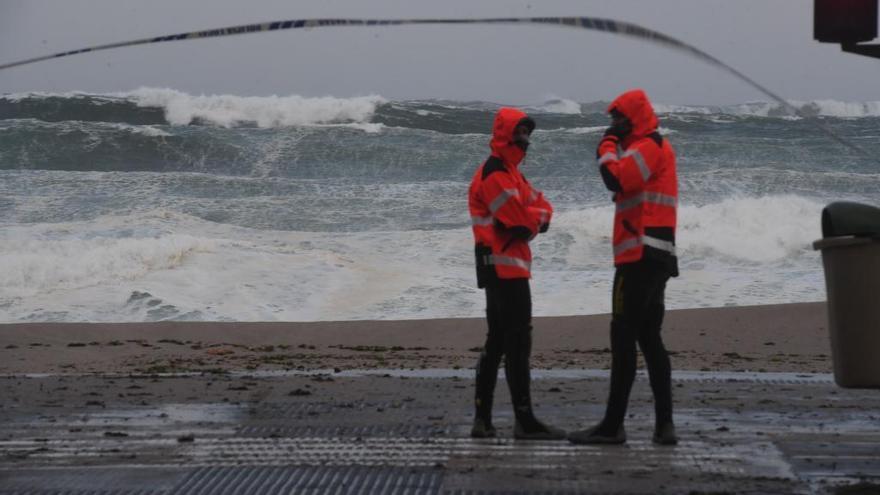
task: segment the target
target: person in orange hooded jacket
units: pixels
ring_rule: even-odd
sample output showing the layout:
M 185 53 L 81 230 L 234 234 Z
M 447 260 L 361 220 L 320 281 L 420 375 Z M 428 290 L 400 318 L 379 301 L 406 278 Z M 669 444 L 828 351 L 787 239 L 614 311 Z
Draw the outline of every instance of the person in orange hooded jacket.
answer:
M 517 168 L 526 154 L 535 122 L 519 109 L 502 107 L 495 117 L 491 142 L 491 155 L 475 172 L 469 190 L 468 200 L 474 237 L 478 287 L 485 289 L 488 334 L 477 366 L 475 400 L 475 417 L 471 435 L 475 437 L 493 437 L 497 434 L 491 419 L 494 390 L 501 357 L 505 356 L 505 375 L 509 387 L 515 415 L 514 436 L 519 439 L 565 439 L 565 432 L 542 423 L 534 415 L 530 396 L 531 302 L 529 282 L 532 257 L 528 241 L 548 229 L 553 209 L 542 193 L 533 188 Z
M 624 93 L 612 102 L 608 109 L 613 121 L 596 150 L 600 173 L 607 188 L 614 193 L 615 213 L 613 239 L 615 274 L 612 298 L 611 342 L 612 356 L 610 388 L 605 416 L 599 424 L 586 430 L 570 433 L 569 440 L 574 443 L 597 444 L 626 442 L 626 435 L 623 424 L 630 392 L 636 373 L 636 342 L 644 354 L 655 404 L 655 427 L 653 441 L 658 444 L 669 445 L 677 443 L 672 417 L 671 364 L 661 337 L 661 328 L 665 310 L 664 293 L 668 278 L 678 276 L 675 235 L 678 195 L 674 152 L 668 141 L 657 132 L 658 120 L 644 91 L 636 89 Z

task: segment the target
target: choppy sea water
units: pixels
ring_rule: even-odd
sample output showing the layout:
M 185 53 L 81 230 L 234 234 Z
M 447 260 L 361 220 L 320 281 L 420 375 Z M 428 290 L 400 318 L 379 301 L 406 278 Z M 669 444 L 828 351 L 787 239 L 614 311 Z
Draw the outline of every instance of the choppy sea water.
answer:
M 483 315 L 484 298 L 475 285 L 466 190 L 474 169 L 487 157 L 490 126 L 497 104 L 483 102 L 389 101 L 379 96 L 339 98 L 196 96 L 165 89 L 144 88 L 124 94 L 9 94 L 0 99 L 0 321 L 311 320 L 428 318 Z M 827 202 L 844 199 L 880 205 L 880 164 L 826 138 L 805 119 L 791 117 L 773 104 L 759 102 L 723 107 L 657 105 L 663 132 L 677 150 L 680 191 L 678 242 L 682 276 L 668 283 L 667 308 L 817 301 L 826 297 L 820 259 L 810 243 L 820 237 L 820 211 Z M 536 316 L 608 312 L 612 274 L 610 238 L 613 206 L 594 166 L 594 149 L 607 122 L 603 104 L 557 100 L 525 107 L 539 124 L 523 172 L 557 207 L 552 229 L 534 242 L 533 298 Z M 880 102 L 854 103 L 818 101 L 794 103 L 873 155 L 880 157 Z

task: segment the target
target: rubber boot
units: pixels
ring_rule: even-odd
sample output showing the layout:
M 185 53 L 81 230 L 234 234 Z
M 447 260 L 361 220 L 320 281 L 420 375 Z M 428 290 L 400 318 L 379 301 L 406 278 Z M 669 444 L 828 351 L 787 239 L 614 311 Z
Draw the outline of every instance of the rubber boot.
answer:
M 531 416 L 528 420 L 522 421 L 518 418 L 516 421 L 514 431 L 514 438 L 521 440 L 562 440 L 566 438 L 566 432 L 562 429 L 547 425 L 536 419 L 530 409 L 528 414 Z M 528 429 L 523 425 L 528 424 Z
M 508 381 L 516 419 L 514 430 L 514 438 L 522 440 L 561 440 L 566 438 L 566 434 L 563 430 L 545 424 L 537 419 L 534 414 L 530 394 L 530 366 L 529 361 L 531 350 L 531 325 L 526 329 L 513 335 L 517 340 L 509 347 L 505 357 L 505 372 Z
M 488 355 L 484 350 L 477 364 L 475 394 L 475 418 L 471 433 L 473 438 L 487 438 L 496 436 L 496 430 L 492 423 L 492 414 L 494 391 L 497 380 L 498 365 L 500 364 L 500 358 Z
M 473 438 L 494 438 L 498 434 L 495 428 L 490 422 L 486 422 L 483 418 L 476 417 L 473 423 L 470 435 Z
M 583 430 L 573 432 L 568 435 L 568 440 L 574 444 L 621 444 L 625 443 L 627 439 L 625 430 L 622 423 L 618 428 L 614 434 L 608 434 L 603 431 L 603 425 L 600 423 L 590 428 Z
M 635 330 L 617 321 L 612 320 L 611 327 L 612 359 L 610 374 L 610 381 L 608 401 L 604 418 L 600 424 L 603 436 L 614 437 L 618 427 L 623 424 L 628 406 L 629 397 L 636 374 L 637 360 Z
M 655 429 L 654 434 L 652 439 L 653 443 L 660 445 L 676 445 L 678 441 L 674 425 L 671 421 L 660 424 Z

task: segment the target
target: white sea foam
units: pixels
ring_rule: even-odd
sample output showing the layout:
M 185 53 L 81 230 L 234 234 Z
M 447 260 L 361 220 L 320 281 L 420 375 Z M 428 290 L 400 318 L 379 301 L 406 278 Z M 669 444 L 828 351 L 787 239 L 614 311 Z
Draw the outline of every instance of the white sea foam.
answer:
M 712 117 L 708 119 L 711 122 L 721 124 L 729 124 L 736 123 L 737 121 L 728 117 L 724 118 L 720 117 Z
M 320 127 L 342 127 L 360 130 L 369 134 L 375 134 L 380 133 L 388 127 L 381 123 L 347 123 L 345 124 L 313 124 L 313 126 Z
M 0 286 L 5 297 L 27 297 L 39 294 L 60 293 L 108 283 L 112 281 L 135 280 L 157 271 L 169 270 L 181 265 L 190 254 L 209 249 L 211 244 L 183 233 L 154 235 L 147 233 L 126 232 L 121 225 L 108 232 L 100 232 L 80 224 L 43 224 L 34 228 L 18 227 L 6 228 L 0 242 L 4 246 L 0 250 L 0 265 L 4 274 Z
M 134 321 L 164 319 L 309 320 L 413 317 L 478 311 L 469 305 L 476 288 L 460 291 L 461 281 L 472 272 L 469 229 L 435 232 L 369 232 L 354 234 L 261 231 L 209 222 L 170 212 L 151 212 L 119 217 L 103 217 L 90 222 L 74 222 L 62 225 L 22 226 L 5 230 L 0 249 L 0 266 L 7 272 L 0 288 L 0 321 L 60 319 L 68 321 Z M 453 263 L 442 263 L 426 270 L 417 254 L 425 246 L 433 246 Z M 402 251 L 417 255 L 401 256 Z
M 755 263 L 778 261 L 810 251 L 811 242 L 821 237 L 820 221 L 823 204 L 796 196 L 771 196 L 755 198 L 727 198 L 718 203 L 701 206 L 685 206 L 680 210 L 678 230 L 678 243 L 683 250 L 702 257 L 713 258 L 720 256 Z
M 816 100 L 814 101 L 805 103 L 801 106 L 807 107 L 816 108 L 819 115 L 838 117 L 875 117 L 880 116 L 880 101 L 862 102 L 845 102 L 833 100 Z
M 678 113 L 701 114 L 706 114 L 719 113 L 719 107 L 700 106 L 684 105 L 666 104 L 654 102 L 653 101 L 652 106 L 655 112 L 659 114 L 674 114 Z
M 54 92 L 47 92 L 36 91 L 32 92 L 10 93 L 0 94 L 0 99 L 12 102 L 18 102 L 25 99 L 58 98 L 88 98 L 92 99 L 99 105 L 116 99 L 116 97 L 108 95 L 95 94 L 82 91 Z
M 558 132 L 562 132 L 579 135 L 594 134 L 601 134 L 608 128 L 607 124 L 602 126 L 591 126 L 567 128 L 561 128 L 546 130 L 537 129 L 536 133 L 549 132 L 547 133 Z M 660 126 L 658 129 L 663 135 L 676 133 L 678 131 L 665 127 Z
M 730 198 L 703 206 L 681 205 L 678 212 L 677 247 L 683 257 L 698 257 L 704 259 L 723 257 L 729 261 L 739 263 L 763 263 L 783 260 L 793 255 L 811 250 L 810 243 L 822 236 L 819 221 L 823 204 L 796 195 Z M 610 243 L 611 223 L 614 207 L 605 206 L 563 212 L 555 217 L 554 224 L 574 236 L 585 245 L 592 245 Z M 571 263 L 577 265 L 588 261 L 571 259 Z
M 205 221 L 178 213 L 159 211 L 119 217 L 102 217 L 92 221 L 6 228 L 0 241 L 0 266 L 6 275 L 0 286 L 0 321 L 59 319 L 69 321 L 133 321 L 171 319 L 294 321 L 482 316 L 485 299 L 474 283 L 471 233 L 462 212 L 462 227 L 450 230 L 341 233 L 287 232 L 250 229 Z M 669 308 L 810 301 L 824 299 L 821 265 L 808 243 L 819 237 L 819 203 L 795 196 L 733 198 L 703 206 L 682 205 L 677 239 L 682 276 L 669 284 L 667 295 Z M 607 313 L 613 268 L 610 241 L 613 206 L 609 204 L 558 212 L 549 231 L 532 243 L 535 255 L 533 288 L 536 315 Z
M 684 308 L 817 301 L 826 298 L 819 255 L 809 245 L 821 236 L 819 222 L 822 204 L 798 196 L 770 196 L 733 198 L 701 206 L 683 205 L 679 210 L 677 241 L 681 276 L 670 281 L 667 290 L 667 308 Z M 610 311 L 610 286 L 613 277 L 611 243 L 613 205 L 558 212 L 548 233 L 539 237 L 533 246 L 536 255 L 534 281 L 535 313 L 541 315 L 587 314 Z
M 581 127 L 567 128 L 563 127 L 552 129 L 536 129 L 535 134 L 551 133 L 566 133 L 579 135 L 588 134 L 601 134 L 608 126 L 588 126 L 586 127 Z
M 259 97 L 255 96 L 215 95 L 192 95 L 171 89 L 149 88 L 140 88 L 131 92 L 115 94 L 117 96 L 131 99 L 143 107 L 159 107 L 164 109 L 166 118 L 172 125 L 186 125 L 198 120 L 226 127 L 247 123 L 252 123 L 264 128 L 329 123 L 368 123 L 378 105 L 386 101 L 377 95 L 349 98 L 322 97 L 308 98 L 296 95 Z
M 578 127 L 565 129 L 565 131 L 574 134 L 600 134 L 606 130 L 608 126 L 589 126 L 585 127 Z
M 137 125 L 115 122 L 101 122 L 73 120 L 56 121 L 44 121 L 37 119 L 27 118 L 25 119 L 7 119 L 17 123 L 42 128 L 54 129 L 61 133 L 80 132 L 90 136 L 90 138 L 98 139 L 96 133 L 103 131 L 122 131 L 133 134 L 137 134 L 149 137 L 167 137 L 173 135 L 152 125 Z M 0 130 L 13 130 L 11 126 Z
M 124 131 L 149 137 L 168 137 L 173 135 L 152 125 L 133 125 L 121 123 L 101 123 L 105 126 Z

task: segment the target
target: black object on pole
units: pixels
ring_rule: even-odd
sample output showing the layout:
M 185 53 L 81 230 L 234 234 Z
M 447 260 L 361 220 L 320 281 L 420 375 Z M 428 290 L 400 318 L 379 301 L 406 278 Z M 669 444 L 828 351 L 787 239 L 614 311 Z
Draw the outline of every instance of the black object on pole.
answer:
M 857 44 L 875 39 L 878 34 L 878 0 L 814 0 L 814 39 L 824 43 L 840 43 L 843 51 L 872 57 L 880 58 L 880 45 Z
M 880 44 L 859 44 L 851 43 L 849 44 L 845 43 L 841 45 L 842 51 L 876 58 L 880 58 Z
M 870 41 L 877 37 L 878 0 L 815 0 L 814 7 L 814 38 L 821 42 L 842 43 L 852 43 Z

